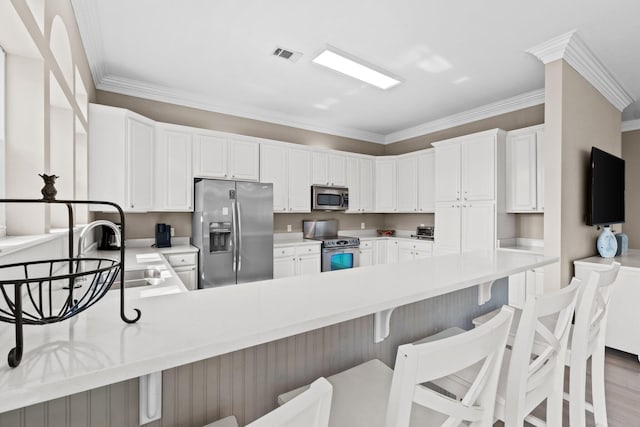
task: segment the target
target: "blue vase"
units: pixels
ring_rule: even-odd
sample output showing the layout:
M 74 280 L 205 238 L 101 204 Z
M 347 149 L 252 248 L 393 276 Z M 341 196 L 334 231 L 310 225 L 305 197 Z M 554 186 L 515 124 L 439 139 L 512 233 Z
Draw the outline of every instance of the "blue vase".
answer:
M 616 254 L 618 245 L 615 237 L 610 228 L 606 225 L 597 240 L 597 248 L 599 253 L 601 257 L 606 258 L 613 258 Z

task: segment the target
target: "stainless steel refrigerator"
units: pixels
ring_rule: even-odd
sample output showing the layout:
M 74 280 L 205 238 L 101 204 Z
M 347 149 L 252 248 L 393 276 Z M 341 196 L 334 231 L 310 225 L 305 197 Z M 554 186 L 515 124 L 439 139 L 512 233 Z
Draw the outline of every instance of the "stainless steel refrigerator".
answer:
M 273 278 L 273 184 L 203 179 L 197 179 L 195 183 L 195 209 L 192 220 L 192 244 L 199 248 L 199 272 L 198 289 L 207 288 L 225 285 L 245 283 Z

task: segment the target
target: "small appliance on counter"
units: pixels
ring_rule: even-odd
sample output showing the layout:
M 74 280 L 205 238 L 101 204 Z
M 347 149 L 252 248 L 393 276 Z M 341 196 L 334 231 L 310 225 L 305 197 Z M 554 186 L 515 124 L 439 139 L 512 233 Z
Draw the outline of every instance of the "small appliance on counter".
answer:
M 434 239 L 434 231 L 435 227 L 433 226 L 424 226 L 422 225 L 417 227 L 416 234 L 411 235 L 411 237 L 416 238 L 422 240 L 429 240 L 433 241 Z
M 164 248 L 171 247 L 171 225 L 159 223 L 160 224 L 156 224 L 156 228 L 155 235 L 156 242 L 155 246 L 158 248 Z
M 98 250 L 119 250 L 120 248 L 117 237 L 115 233 L 115 230 L 110 227 L 105 225 L 101 225 L 100 230 L 101 234 L 98 238 Z M 120 224 L 116 224 L 117 227 L 120 228 Z

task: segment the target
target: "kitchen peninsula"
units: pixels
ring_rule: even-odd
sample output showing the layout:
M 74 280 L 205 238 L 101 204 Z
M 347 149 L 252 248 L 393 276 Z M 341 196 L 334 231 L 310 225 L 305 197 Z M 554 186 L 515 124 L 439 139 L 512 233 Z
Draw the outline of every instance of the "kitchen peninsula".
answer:
M 379 312 L 461 291 L 472 290 L 477 284 L 488 284 L 507 276 L 557 262 L 556 258 L 497 250 L 427 258 L 394 265 L 380 265 L 300 277 L 292 277 L 225 287 L 144 298 L 128 298 L 125 310 L 141 309 L 142 317 L 138 323 L 129 325 L 119 320 L 117 295 L 107 295 L 100 303 L 71 320 L 51 325 L 25 328 L 25 352 L 22 364 L 13 370 L 4 363 L 0 368 L 0 413 L 194 362 L 326 327 Z M 13 347 L 13 325 L 0 324 L 0 350 L 6 351 Z M 454 312 L 453 317 L 461 317 L 466 313 Z M 252 373 L 257 376 L 266 375 L 265 371 Z M 365 339 L 373 342 L 374 336 L 368 335 Z

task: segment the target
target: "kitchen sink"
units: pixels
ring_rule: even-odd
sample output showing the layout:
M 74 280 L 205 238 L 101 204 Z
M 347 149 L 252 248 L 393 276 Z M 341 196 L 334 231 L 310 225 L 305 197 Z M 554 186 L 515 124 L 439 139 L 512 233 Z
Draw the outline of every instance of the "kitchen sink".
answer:
M 145 286 L 156 285 L 162 282 L 161 271 L 155 268 L 148 268 L 148 269 L 124 271 L 124 284 L 125 288 L 129 288 Z M 120 273 L 116 278 L 110 289 L 110 290 L 119 289 L 120 287 Z

